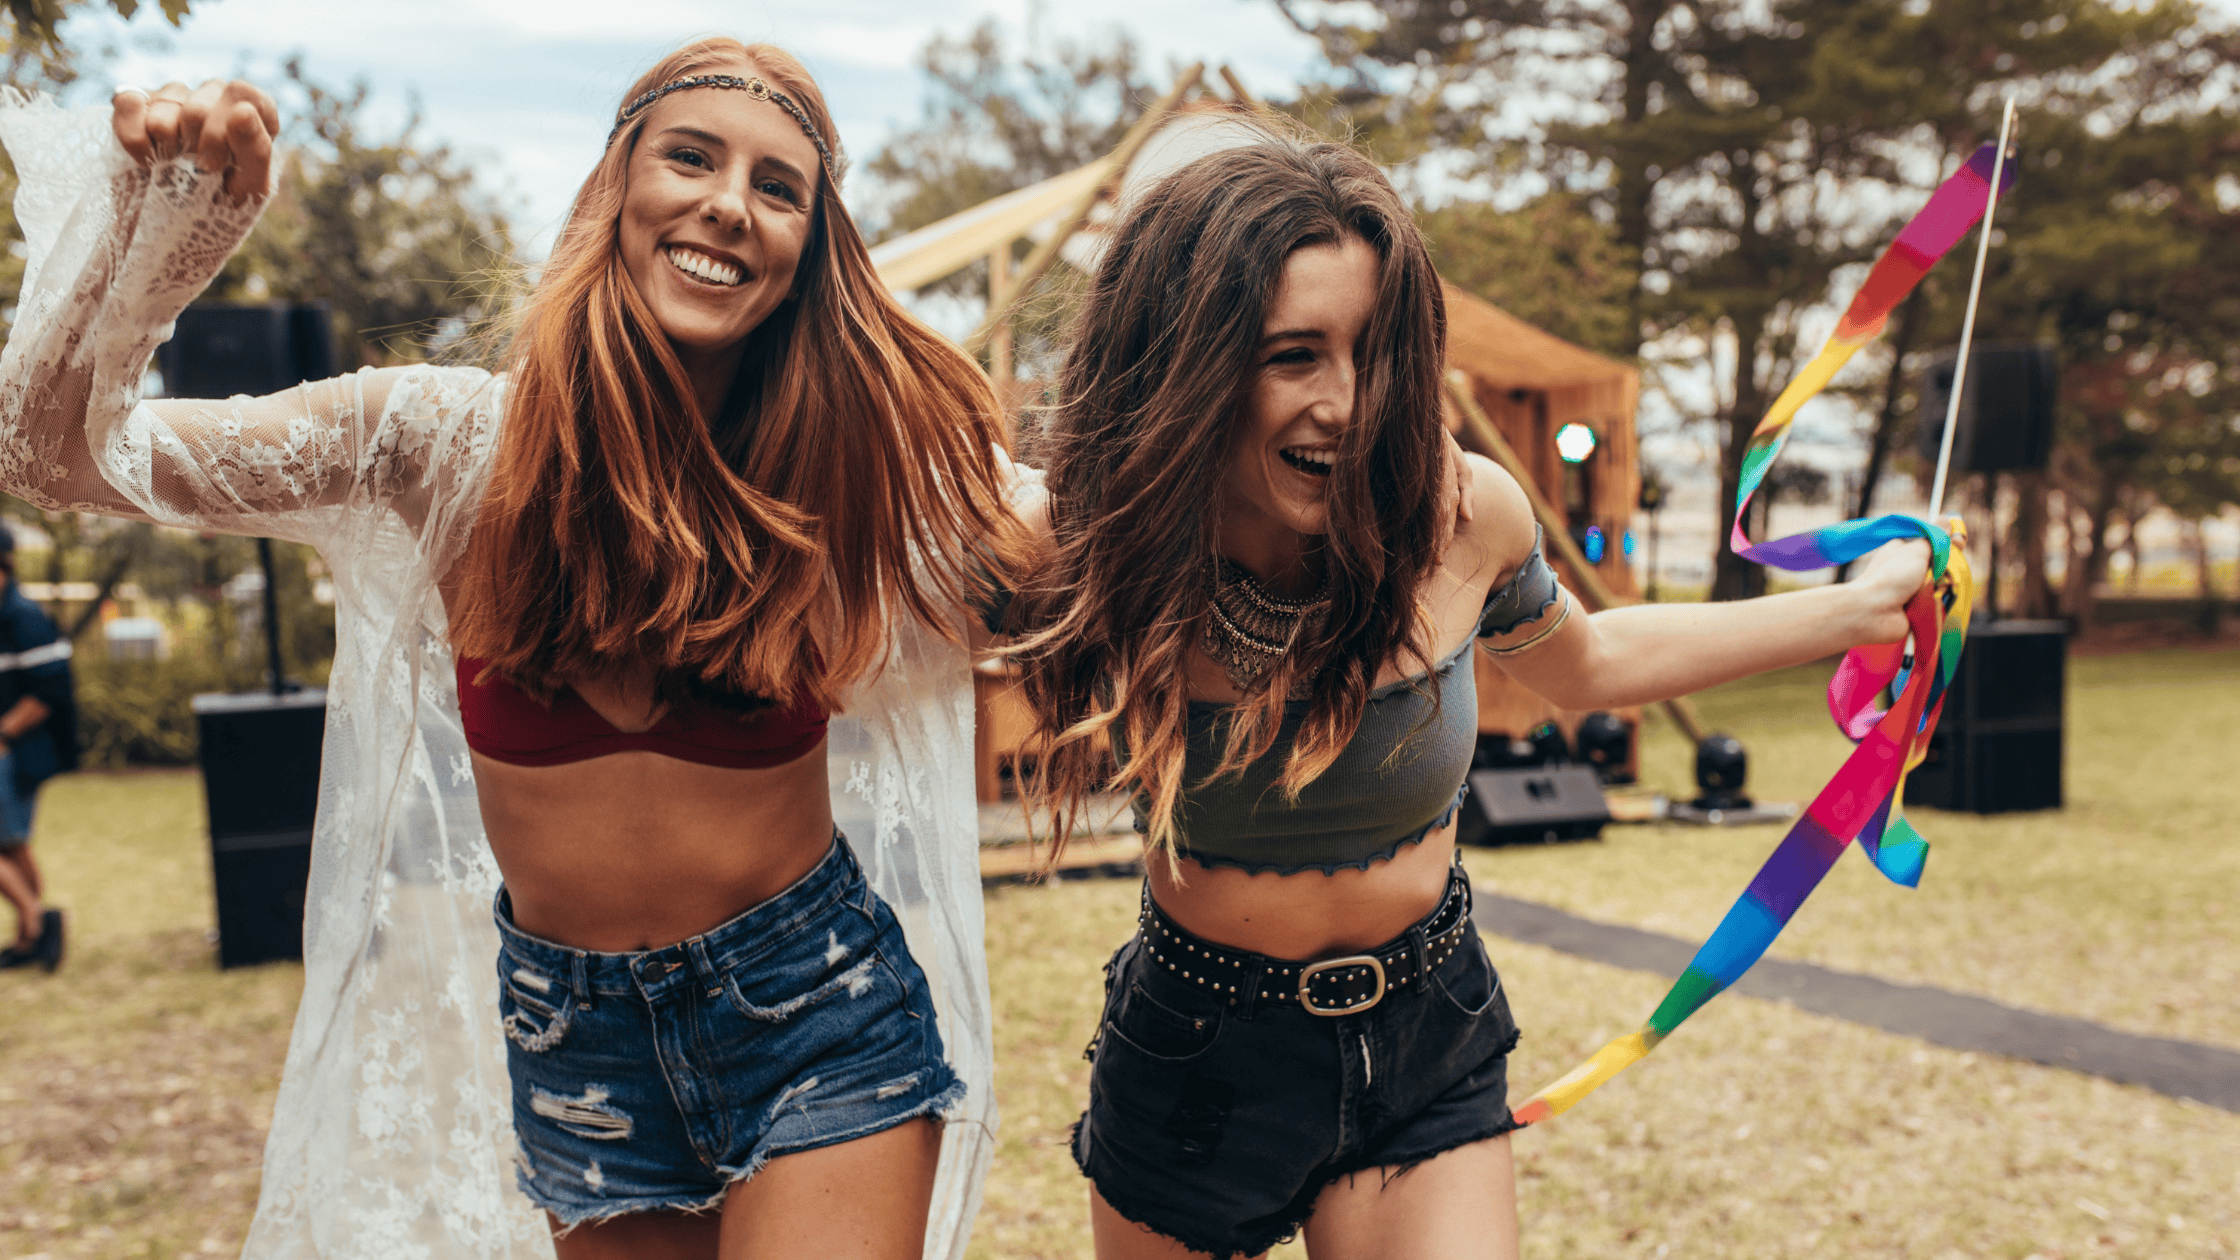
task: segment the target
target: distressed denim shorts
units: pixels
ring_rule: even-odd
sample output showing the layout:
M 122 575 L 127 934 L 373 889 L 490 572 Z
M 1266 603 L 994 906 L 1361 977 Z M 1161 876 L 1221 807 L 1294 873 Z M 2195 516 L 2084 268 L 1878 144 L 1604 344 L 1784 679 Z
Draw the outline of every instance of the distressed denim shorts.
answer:
M 718 927 L 661 950 L 602 954 L 566 947 L 524 933 L 512 923 L 508 895 L 498 895 L 500 1008 L 508 1045 L 520 1188 L 564 1227 L 638 1211 L 716 1208 L 731 1183 L 750 1177 L 773 1157 L 849 1141 L 945 1110 L 963 1097 L 964 1086 L 946 1062 L 926 977 L 909 953 L 897 918 L 869 887 L 845 840 L 838 836 L 823 861 L 794 885 Z
M 1426 941 L 1469 912 L 1467 879 L 1457 868 L 1443 907 L 1373 954 L 1411 950 L 1423 981 L 1389 989 L 1379 1002 L 1356 1013 L 1324 1015 L 1255 995 L 1256 981 L 1234 995 L 1156 963 L 1142 933 L 1122 946 L 1107 965 L 1107 998 L 1101 1027 L 1093 1043 L 1089 1106 L 1074 1130 L 1072 1154 L 1105 1201 L 1126 1219 L 1215 1257 L 1253 1256 L 1298 1232 L 1325 1186 L 1340 1178 L 1374 1169 L 1402 1171 L 1433 1156 L 1518 1129 L 1507 1103 L 1506 1061 L 1519 1036 L 1501 983 L 1473 926 L 1443 958 L 1430 954 Z M 1152 907 L 1145 928 L 1196 954 L 1205 945 Z M 1283 967 L 1287 961 L 1225 951 L 1256 966 Z

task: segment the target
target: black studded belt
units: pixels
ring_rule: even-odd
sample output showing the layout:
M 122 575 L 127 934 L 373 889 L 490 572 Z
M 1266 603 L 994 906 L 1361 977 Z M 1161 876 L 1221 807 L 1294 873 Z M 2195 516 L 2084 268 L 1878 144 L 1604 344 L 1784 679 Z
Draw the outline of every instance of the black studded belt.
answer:
M 1258 1003 L 1296 1003 L 1312 1015 L 1329 1016 L 1356 1014 L 1372 1009 L 1390 993 L 1422 985 L 1410 932 L 1367 953 L 1307 962 L 1279 959 L 1211 944 L 1181 928 L 1156 905 L 1145 886 L 1141 919 L 1143 943 L 1151 965 L 1224 997 L 1231 1006 L 1257 997 Z M 1427 969 L 1439 967 L 1466 939 L 1471 927 L 1469 882 L 1458 865 L 1440 906 L 1417 925 L 1424 934 L 1423 960 Z

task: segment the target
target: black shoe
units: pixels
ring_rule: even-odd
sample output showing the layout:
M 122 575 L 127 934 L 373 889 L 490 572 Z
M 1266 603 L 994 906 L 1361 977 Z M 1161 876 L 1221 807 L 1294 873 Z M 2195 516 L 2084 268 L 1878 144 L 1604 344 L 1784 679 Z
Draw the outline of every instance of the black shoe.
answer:
M 36 945 L 31 948 L 10 947 L 0 951 L 0 971 L 31 965 L 37 961 Z
M 41 934 L 33 949 L 35 957 L 44 971 L 51 973 L 59 967 L 64 955 L 64 928 L 63 911 L 51 908 L 44 911 Z

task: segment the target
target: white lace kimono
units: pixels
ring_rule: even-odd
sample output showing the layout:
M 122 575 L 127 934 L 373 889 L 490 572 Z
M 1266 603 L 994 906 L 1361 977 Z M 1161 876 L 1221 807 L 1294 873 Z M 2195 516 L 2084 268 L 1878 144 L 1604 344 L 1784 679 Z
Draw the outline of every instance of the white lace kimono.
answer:
M 499 878 L 481 828 L 437 581 L 460 552 L 482 491 L 502 411 L 505 380 L 464 367 L 370 370 L 263 399 L 138 402 L 138 385 L 153 348 L 249 231 L 260 206 L 231 207 L 218 181 L 182 158 L 141 171 L 111 138 L 106 109 L 67 112 L 13 95 L 0 106 L 0 134 L 22 178 L 16 206 L 30 252 L 0 375 L 0 487 L 46 507 L 136 515 L 184 527 L 290 539 L 317 546 L 334 575 L 338 621 L 305 928 L 305 983 L 270 1136 L 248 1258 L 475 1260 L 551 1255 L 542 1218 L 514 1188 L 508 1081 L 495 997 L 491 903 Z M 962 649 L 913 625 L 900 625 L 887 668 L 829 728 L 834 811 L 931 980 L 946 1047 L 970 1094 L 946 1128 L 926 1255 L 960 1257 L 978 1201 L 994 1130 L 990 1020 L 968 755 L 972 745 L 969 681 Z

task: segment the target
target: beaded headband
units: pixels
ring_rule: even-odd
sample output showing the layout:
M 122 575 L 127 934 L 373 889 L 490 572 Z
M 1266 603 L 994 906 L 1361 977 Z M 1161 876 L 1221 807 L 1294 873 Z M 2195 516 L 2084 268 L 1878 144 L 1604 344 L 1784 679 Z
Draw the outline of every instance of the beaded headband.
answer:
M 630 102 L 621 110 L 607 141 L 609 148 L 622 129 L 659 99 L 674 92 L 701 87 L 725 88 L 744 91 L 753 99 L 772 102 L 790 114 L 817 149 L 827 174 L 837 186 L 838 177 L 834 155 L 804 110 L 788 96 L 773 89 L 760 77 L 741 77 L 729 75 L 698 75 L 677 79 L 648 91 Z

